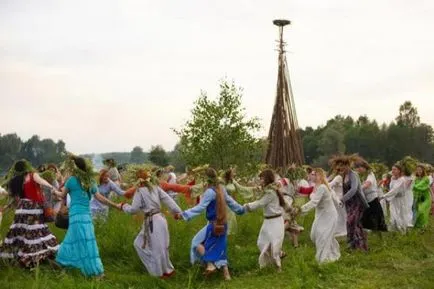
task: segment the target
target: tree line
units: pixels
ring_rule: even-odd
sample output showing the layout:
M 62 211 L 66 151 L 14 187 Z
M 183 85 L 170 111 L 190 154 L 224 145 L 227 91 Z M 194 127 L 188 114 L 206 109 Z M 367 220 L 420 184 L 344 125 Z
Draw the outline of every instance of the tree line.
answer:
M 406 101 L 399 107 L 398 116 L 389 124 L 381 124 L 365 115 L 354 119 L 350 116 L 338 115 L 328 121 L 323 125 L 316 128 L 308 127 L 299 131 L 302 137 L 305 159 L 306 164 L 327 168 L 329 158 L 334 155 L 344 153 L 358 153 L 369 161 L 373 161 L 390 165 L 406 156 L 412 156 L 418 160 L 434 164 L 434 134 L 433 127 L 428 124 L 422 123 L 417 111 L 410 101 Z M 194 104 L 191 117 L 179 130 L 174 130 L 180 139 L 177 149 L 181 159 L 185 164 L 193 166 L 204 164 L 209 164 L 219 169 L 223 169 L 229 166 L 248 167 L 257 167 L 263 160 L 264 153 L 267 146 L 267 139 L 255 137 L 259 128 L 259 121 L 255 118 L 246 118 L 242 104 L 242 89 L 236 87 L 233 82 L 221 81 L 219 95 L 214 99 L 210 99 L 204 91 Z
M 15 132 L 10 134 L 0 135 L 0 172 L 6 172 L 13 164 L 18 159 L 24 158 L 30 161 L 35 167 L 47 163 L 59 163 L 63 161 L 67 153 L 65 143 L 61 140 L 55 141 L 49 138 L 45 139 L 41 139 L 37 134 L 33 136 L 24 142 Z
M 407 101 L 400 106 L 398 114 L 394 121 L 389 124 L 384 124 L 380 125 L 374 120 L 365 115 L 355 119 L 349 116 L 343 116 L 339 115 L 327 121 L 326 125 L 315 128 L 308 127 L 300 131 L 302 137 L 306 163 L 323 167 L 327 165 L 327 161 L 332 155 L 342 153 L 358 153 L 369 161 L 380 162 L 390 165 L 408 155 L 425 162 L 430 163 L 434 163 L 434 134 L 433 127 L 427 124 L 421 122 L 416 108 L 412 105 L 410 101 Z
M 191 118 L 179 129 L 174 129 L 174 133 L 179 137 L 179 141 L 172 151 L 167 151 L 160 145 L 154 145 L 148 153 L 139 146 L 134 147 L 131 152 L 101 153 L 102 159 L 113 158 L 118 164 L 151 162 L 159 166 L 174 165 L 177 171 L 184 171 L 187 166 L 191 167 L 208 164 L 218 169 L 222 169 L 232 166 L 237 166 L 246 173 L 254 173 L 262 162 L 268 139 L 257 136 L 260 126 L 258 118 L 248 118 L 242 105 L 242 89 L 224 79 L 220 84 L 220 92 L 216 98 L 210 98 L 204 91 L 197 99 L 191 112 Z M 397 117 L 390 124 L 381 124 L 365 115 L 355 119 L 350 116 L 337 115 L 318 128 L 307 127 L 299 130 L 302 138 L 306 164 L 327 168 L 328 159 L 333 155 L 341 153 L 358 153 L 369 161 L 383 163 L 389 166 L 406 156 L 412 156 L 421 161 L 434 164 L 434 131 L 432 126 L 421 122 L 417 109 L 410 101 L 406 101 L 399 108 Z M 5 172 L 17 159 L 26 158 L 35 166 L 47 163 L 60 163 L 67 153 L 65 143 L 61 140 L 56 142 L 51 139 L 42 139 L 36 134 L 26 141 L 14 134 L 0 135 L 0 171 Z M 92 159 L 93 154 L 83 155 Z

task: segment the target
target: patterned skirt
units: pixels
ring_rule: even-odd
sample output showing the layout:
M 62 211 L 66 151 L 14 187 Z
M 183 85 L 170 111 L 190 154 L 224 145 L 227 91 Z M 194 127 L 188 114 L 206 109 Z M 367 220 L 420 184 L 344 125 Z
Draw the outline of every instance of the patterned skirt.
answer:
M 0 259 L 15 260 L 25 267 L 33 267 L 47 259 L 53 259 L 58 249 L 58 244 L 55 236 L 50 231 L 48 227 L 44 222 L 43 208 L 39 204 L 28 199 L 21 199 L 18 204 L 15 214 L 14 221 L 9 230 L 3 243 L 0 247 Z
M 364 251 L 368 250 L 367 238 L 366 234 L 363 229 L 362 222 L 363 213 L 365 208 L 361 199 L 356 195 L 345 203 L 347 214 L 347 241 L 349 248 L 354 249 L 360 249 Z

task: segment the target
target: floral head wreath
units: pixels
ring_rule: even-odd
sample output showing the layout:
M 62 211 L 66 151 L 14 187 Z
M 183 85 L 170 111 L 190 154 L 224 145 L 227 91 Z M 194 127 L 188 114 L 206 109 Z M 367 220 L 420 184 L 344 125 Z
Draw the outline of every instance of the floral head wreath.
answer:
M 45 180 L 51 184 L 56 180 L 56 173 L 51 170 L 46 170 L 41 173 L 38 174 Z
M 139 169 L 136 173 L 137 180 L 135 184 L 135 185 L 140 187 L 147 186 L 149 186 L 148 187 L 152 185 L 154 179 L 151 173 L 147 170 L 143 169 Z
M 72 154 L 69 154 L 69 155 L 62 166 L 63 168 L 73 176 L 75 176 L 80 182 L 83 188 L 86 192 L 88 192 L 95 181 L 97 174 L 94 170 L 91 161 L 87 159 L 85 159 L 85 171 L 84 171 L 76 166 L 74 160 L 74 159 L 78 157 Z
M 4 181 L 1 184 L 2 186 L 7 184 L 13 178 L 20 175 L 26 174 L 30 172 L 34 172 L 35 170 L 30 163 L 30 162 L 24 159 L 20 160 L 20 161 L 24 162 L 24 170 L 21 171 L 17 171 L 16 172 L 15 167 L 18 161 L 15 162 L 10 169 L 5 177 Z

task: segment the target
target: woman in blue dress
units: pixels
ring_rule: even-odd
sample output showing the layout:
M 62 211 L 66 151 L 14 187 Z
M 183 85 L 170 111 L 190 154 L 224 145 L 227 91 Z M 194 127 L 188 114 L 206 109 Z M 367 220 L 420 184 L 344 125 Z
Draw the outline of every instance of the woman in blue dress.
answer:
M 206 174 L 208 181 L 208 187 L 202 197 L 199 204 L 192 208 L 183 212 L 182 217 L 187 221 L 200 214 L 205 210 L 208 224 L 198 232 L 192 241 L 191 254 L 191 259 L 192 263 L 200 261 L 206 264 L 206 269 L 205 274 L 209 274 L 214 272 L 218 269 L 223 269 L 224 277 L 227 281 L 231 279 L 228 268 L 227 251 L 227 227 L 226 212 L 227 206 L 238 215 L 242 215 L 245 211 L 244 207 L 239 204 L 233 199 L 228 194 L 224 188 L 219 182 L 217 177 L 217 173 L 213 168 L 208 168 Z
M 79 157 L 71 156 L 67 161 L 71 175 L 65 184 L 62 198 L 65 194 L 69 194 L 71 198 L 71 202 L 69 210 L 69 227 L 65 237 L 61 244 L 55 261 L 62 266 L 78 268 L 85 276 L 89 276 L 103 277 L 104 269 L 100 258 L 95 236 L 89 205 L 92 195 L 101 202 L 109 206 L 120 208 L 118 205 L 105 198 L 102 194 L 98 193 L 97 187 L 93 178 L 93 169 L 90 163 L 84 159 Z

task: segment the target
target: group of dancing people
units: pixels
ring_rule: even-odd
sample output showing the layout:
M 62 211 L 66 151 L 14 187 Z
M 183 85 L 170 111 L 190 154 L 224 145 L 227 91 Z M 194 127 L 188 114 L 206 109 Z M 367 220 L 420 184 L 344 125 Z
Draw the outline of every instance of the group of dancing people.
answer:
M 134 248 L 149 274 L 161 278 L 169 278 L 176 272 L 169 256 L 169 231 L 163 204 L 177 220 L 189 221 L 205 212 L 207 223 L 192 239 L 190 256 L 192 264 L 198 262 L 204 265 L 204 274 L 209 275 L 221 269 L 225 280 L 231 280 L 227 258 L 228 234 L 236 232 L 236 216 L 263 209 L 263 223 L 257 241 L 259 252 L 259 267 L 274 266 L 280 272 L 282 267 L 281 259 L 287 255 L 282 249 L 285 235 L 289 235 L 294 246 L 298 247 L 298 237 L 305 229 L 296 222 L 298 216 L 315 209 L 315 217 L 311 229 L 310 237 L 316 248 L 315 260 L 319 263 L 334 262 L 340 258 L 340 246 L 337 237 L 346 236 L 349 250 L 368 251 L 368 232 L 398 231 L 404 233 L 411 227 L 422 229 L 427 227 L 432 209 L 432 175 L 428 175 L 424 165 L 418 165 L 415 172 L 408 172 L 398 163 L 393 166 L 390 179 L 386 176 L 378 183 L 370 164 L 358 156 L 337 156 L 330 160 L 331 173 L 328 177 L 322 168 L 302 168 L 304 175 L 298 179 L 289 178 L 270 169 L 262 170 L 255 185 L 243 186 L 236 181 L 234 168 L 227 170 L 221 178 L 216 170 L 207 166 L 202 173 L 205 181 L 199 184 L 195 179 L 185 185 L 177 184 L 177 178 L 171 167 L 165 173 L 161 170 L 138 169 L 135 173 L 135 182 L 126 190 L 122 189 L 121 176 L 113 165 L 100 171 L 98 178 L 89 160 L 70 155 L 62 172 L 53 164 L 37 171 L 25 160 L 17 161 L 9 172 L 6 183 L 10 201 L 1 209 L 0 213 L 12 207 L 16 208 L 14 220 L 0 247 L 0 258 L 27 267 L 34 267 L 45 260 L 57 266 L 79 268 L 84 275 L 100 278 L 104 276 L 104 268 L 100 257 L 94 230 L 94 220 L 107 221 L 109 206 L 129 214 L 144 213 L 143 227 L 134 241 Z M 68 220 L 65 238 L 60 245 L 47 224 L 60 216 L 61 207 L 67 207 Z M 182 210 L 176 201 L 180 193 L 190 200 L 190 209 Z M 132 199 L 132 202 L 115 203 L 109 194 L 113 193 Z M 239 194 L 247 203 L 241 204 L 236 201 Z M 309 200 L 297 206 L 297 199 Z M 50 171 L 52 178 L 41 177 Z M 301 169 L 292 167 L 287 170 Z

